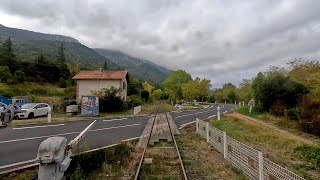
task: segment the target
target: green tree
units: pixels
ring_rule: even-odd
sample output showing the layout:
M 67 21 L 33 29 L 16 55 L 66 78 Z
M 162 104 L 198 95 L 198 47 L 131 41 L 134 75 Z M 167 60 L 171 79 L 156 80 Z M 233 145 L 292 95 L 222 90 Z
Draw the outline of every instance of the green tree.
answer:
M 282 114 L 285 112 L 279 112 L 278 109 L 282 109 L 286 108 L 289 109 L 296 106 L 300 97 L 308 92 L 307 87 L 300 83 L 290 79 L 284 73 L 280 72 L 269 72 L 265 73 L 265 75 L 260 72 L 254 80 L 252 88 L 253 92 L 257 105 L 258 110 L 263 111 L 268 111 L 271 109 L 277 110 L 277 116 Z
M 64 52 L 64 47 L 62 43 L 58 50 L 57 57 L 57 63 L 60 70 L 60 78 L 61 76 L 62 80 L 61 79 L 59 80 L 61 84 L 65 85 L 66 83 L 67 82 L 62 83 L 62 81 L 66 81 L 71 78 L 71 74 L 69 69 L 67 65 L 66 64 L 66 60 Z
M 129 75 L 128 90 L 128 96 L 133 95 L 135 94 L 140 96 L 140 95 L 142 88 L 142 84 L 138 81 L 140 80 L 135 79 L 130 76 Z
M 104 71 L 108 70 L 108 66 L 106 60 L 103 65 L 103 69 Z
M 235 99 L 233 98 L 235 98 L 232 92 L 235 92 L 237 88 L 236 87 L 236 86 L 231 83 L 226 83 L 226 85 L 225 83 L 221 89 L 217 89 L 214 93 L 215 99 L 219 102 L 224 102 L 226 101 L 230 103 L 233 103 Z M 236 98 L 237 100 L 237 97 Z
M 0 82 L 7 83 L 12 81 L 12 74 L 11 74 L 8 66 L 0 66 Z
M 0 49 L 0 62 L 1 66 L 7 66 L 10 70 L 11 73 L 14 73 L 18 68 L 18 63 L 16 59 L 16 55 L 15 54 L 12 46 L 13 46 L 12 42 L 10 38 L 9 38 L 5 40 L 5 41 L 2 45 Z
M 21 70 L 17 70 L 16 72 L 15 70 L 14 77 L 14 78 L 16 82 L 21 83 L 25 81 L 25 73 Z
M 64 46 L 62 43 L 58 49 L 57 57 L 57 61 L 58 65 L 61 65 L 66 63 L 66 60 L 64 52 Z
M 173 71 L 169 76 L 163 83 L 164 88 L 165 92 L 169 94 L 169 98 L 172 100 L 181 99 L 182 97 L 182 92 L 181 88 L 183 84 L 188 82 L 191 81 L 192 81 L 191 75 L 186 72 L 182 70 L 176 70 L 178 71 Z
M 152 97 L 156 100 L 160 100 L 161 99 L 163 95 L 163 91 L 160 89 L 156 89 L 158 90 L 154 90 L 152 94 Z

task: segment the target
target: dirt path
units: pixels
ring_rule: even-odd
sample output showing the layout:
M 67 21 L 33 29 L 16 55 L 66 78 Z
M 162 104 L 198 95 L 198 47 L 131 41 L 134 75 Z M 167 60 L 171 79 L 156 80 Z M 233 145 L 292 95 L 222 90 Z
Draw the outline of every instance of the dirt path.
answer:
M 310 144 L 320 143 L 319 139 L 314 139 L 316 138 L 311 137 L 308 135 L 297 135 L 281 129 L 278 127 L 274 125 L 266 123 L 260 120 L 250 117 L 244 115 L 239 113 L 233 112 L 234 113 L 226 114 L 226 116 L 228 116 L 233 117 L 238 119 L 243 120 L 247 122 L 256 124 L 261 125 L 268 128 L 275 130 L 285 135 L 290 138 L 300 141 L 305 143 Z

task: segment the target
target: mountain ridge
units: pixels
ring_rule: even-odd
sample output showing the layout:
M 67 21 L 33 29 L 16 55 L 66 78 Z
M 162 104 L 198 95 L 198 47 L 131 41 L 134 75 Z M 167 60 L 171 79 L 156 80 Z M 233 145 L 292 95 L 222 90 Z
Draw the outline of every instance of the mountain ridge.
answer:
M 123 52 L 116 50 L 112 50 L 101 48 L 95 48 L 94 50 L 109 59 L 114 63 L 126 69 L 130 72 L 130 71 L 134 72 L 138 79 L 142 80 L 143 81 L 152 81 L 156 84 L 161 85 L 162 82 L 169 76 L 172 71 L 173 70 L 171 70 L 147 60 L 134 57 Z
M 123 68 L 128 70 L 133 76 L 142 81 L 148 81 L 155 84 L 161 85 L 171 72 L 171 70 L 146 60 L 137 58 L 124 53 L 119 50 L 112 50 L 97 48 L 96 49 L 88 47 L 82 44 L 76 39 L 68 36 L 53 34 L 48 34 L 26 30 L 7 27 L 0 24 L 0 44 L 10 37 L 18 60 L 23 61 L 33 61 L 42 53 L 48 60 L 52 62 L 56 61 L 56 55 L 59 47 L 63 43 L 65 50 L 66 62 L 70 65 L 80 64 L 83 67 L 91 69 L 100 69 L 106 61 L 110 70 L 114 70 Z

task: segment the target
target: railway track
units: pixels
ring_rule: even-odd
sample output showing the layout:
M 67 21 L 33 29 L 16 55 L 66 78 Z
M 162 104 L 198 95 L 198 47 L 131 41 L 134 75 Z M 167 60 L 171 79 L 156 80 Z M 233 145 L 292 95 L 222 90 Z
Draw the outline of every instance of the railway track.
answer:
M 179 150 L 178 146 L 176 142 L 175 135 L 179 134 L 179 131 L 174 123 L 170 114 L 168 113 L 159 113 L 159 109 L 156 114 L 150 119 L 143 133 L 140 141 L 138 144 L 143 148 L 141 157 L 139 163 L 138 167 L 135 174 L 135 180 L 142 179 L 149 179 L 149 177 L 153 179 L 183 179 L 187 180 L 188 179 Z

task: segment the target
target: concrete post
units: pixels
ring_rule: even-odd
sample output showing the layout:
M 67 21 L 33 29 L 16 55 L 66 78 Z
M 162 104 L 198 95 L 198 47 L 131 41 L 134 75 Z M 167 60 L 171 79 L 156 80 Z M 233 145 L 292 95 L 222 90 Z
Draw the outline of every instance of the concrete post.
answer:
M 227 139 L 226 132 L 223 132 L 223 146 L 224 154 L 223 152 L 224 156 L 224 159 L 227 159 Z
M 236 101 L 234 102 L 235 106 L 237 105 Z
M 226 105 L 226 100 L 225 103 Z
M 252 106 L 250 106 L 249 108 L 249 112 L 250 114 L 252 110 Z
M 206 122 L 206 137 L 208 143 L 209 141 L 209 124 L 210 123 Z
M 47 119 L 48 117 L 48 123 L 51 123 L 51 115 L 52 111 L 50 105 L 48 108 L 48 114 Z
M 259 154 L 259 180 L 263 180 L 264 179 L 263 174 L 263 154 L 260 150 L 258 156 Z
M 198 134 L 199 130 L 199 120 L 200 119 L 196 118 L 196 131 Z
M 241 102 L 239 102 L 239 107 L 241 107 Z
M 219 121 L 221 119 L 220 114 L 220 107 L 218 105 L 217 110 L 217 117 Z
M 244 106 L 244 100 L 242 103 L 242 106 Z

